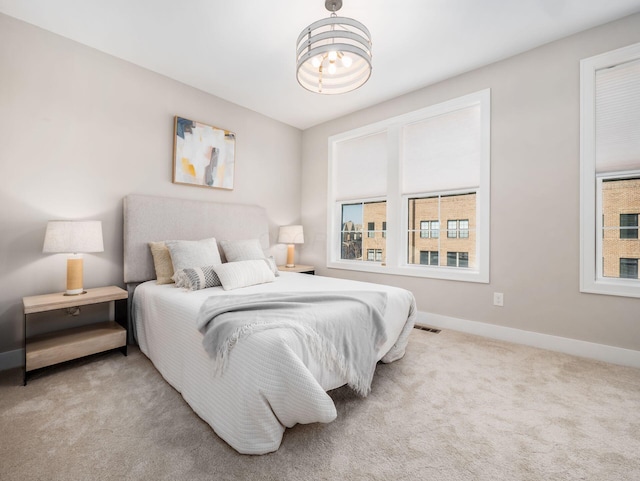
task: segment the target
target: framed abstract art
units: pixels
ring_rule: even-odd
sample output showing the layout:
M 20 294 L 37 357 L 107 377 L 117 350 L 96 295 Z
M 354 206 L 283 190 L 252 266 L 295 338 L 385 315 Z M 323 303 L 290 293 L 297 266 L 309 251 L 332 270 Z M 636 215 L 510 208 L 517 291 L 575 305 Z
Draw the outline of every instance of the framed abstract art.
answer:
M 235 133 L 192 120 L 176 116 L 174 134 L 174 151 L 173 182 L 177 184 L 183 184 L 222 189 L 233 189 L 234 181 L 235 151 Z

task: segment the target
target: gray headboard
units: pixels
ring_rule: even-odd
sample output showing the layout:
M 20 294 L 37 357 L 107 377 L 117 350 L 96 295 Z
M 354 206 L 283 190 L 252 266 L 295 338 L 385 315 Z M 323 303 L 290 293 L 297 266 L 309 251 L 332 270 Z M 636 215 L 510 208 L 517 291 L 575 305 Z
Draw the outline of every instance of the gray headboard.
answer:
M 124 281 L 127 285 L 155 279 L 155 270 L 148 243 L 167 240 L 197 240 L 212 237 L 221 240 L 259 239 L 264 250 L 269 249 L 269 237 L 268 222 L 265 209 L 260 206 L 200 201 L 132 194 L 124 198 Z

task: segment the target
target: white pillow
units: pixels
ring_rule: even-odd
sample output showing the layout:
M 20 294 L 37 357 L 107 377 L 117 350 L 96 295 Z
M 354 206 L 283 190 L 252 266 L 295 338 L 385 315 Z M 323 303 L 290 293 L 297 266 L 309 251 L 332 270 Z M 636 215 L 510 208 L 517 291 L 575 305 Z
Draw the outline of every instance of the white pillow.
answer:
M 273 256 L 266 257 L 264 252 L 258 239 L 250 239 L 248 240 L 233 241 L 227 240 L 220 241 L 220 245 L 222 249 L 227 262 L 234 262 L 250 260 L 264 259 L 275 276 L 279 276 L 277 265 Z
M 164 241 L 170 253 L 174 271 L 190 268 L 209 266 L 214 266 L 221 263 L 220 256 L 215 238 L 210 238 L 197 241 L 187 241 L 183 240 L 177 241 Z
M 258 239 L 251 239 L 247 240 L 232 241 L 226 240 L 219 241 L 227 261 L 228 262 L 233 262 L 247 260 L 264 259 L 265 255 Z
M 275 276 L 263 258 L 257 260 L 248 260 L 244 261 L 230 262 L 214 266 L 214 269 L 218 276 L 224 290 L 231 290 L 248 286 L 271 282 L 275 281 Z

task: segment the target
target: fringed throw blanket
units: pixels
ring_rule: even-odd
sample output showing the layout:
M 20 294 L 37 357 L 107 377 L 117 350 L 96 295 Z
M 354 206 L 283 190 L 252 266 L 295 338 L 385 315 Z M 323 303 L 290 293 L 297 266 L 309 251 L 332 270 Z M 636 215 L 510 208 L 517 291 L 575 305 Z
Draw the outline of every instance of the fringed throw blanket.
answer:
M 347 380 L 347 384 L 364 397 L 369 393 L 376 364 L 376 352 L 387 339 L 383 320 L 387 299 L 386 292 L 348 292 L 306 293 L 264 293 L 245 295 L 212 296 L 206 300 L 200 310 L 197 321 L 197 327 L 204 335 L 203 344 L 206 351 L 216 362 L 217 373 L 222 373 L 231 351 L 236 344 L 253 333 L 269 329 L 282 328 L 295 332 L 304 342 L 314 356 L 328 369 L 336 370 Z

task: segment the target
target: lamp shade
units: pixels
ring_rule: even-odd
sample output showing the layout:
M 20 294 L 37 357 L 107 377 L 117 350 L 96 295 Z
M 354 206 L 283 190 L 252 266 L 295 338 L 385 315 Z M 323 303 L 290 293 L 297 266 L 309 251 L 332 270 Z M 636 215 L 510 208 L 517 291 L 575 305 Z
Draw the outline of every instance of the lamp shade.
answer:
M 291 225 L 289 226 L 280 226 L 279 232 L 278 243 L 291 244 L 303 244 L 304 242 L 303 228 L 302 225 Z
M 297 79 L 300 85 L 310 91 L 322 94 L 338 94 L 355 90 L 368 81 L 372 71 L 371 34 L 363 24 L 351 18 L 337 16 L 335 12 L 342 7 L 342 0 L 325 0 L 325 6 L 331 13 L 331 17 L 314 22 L 302 31 L 297 40 Z
M 43 247 L 43 253 L 82 253 L 103 252 L 104 250 L 101 221 L 63 221 L 56 220 L 48 222 Z

